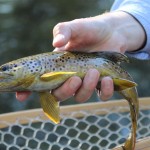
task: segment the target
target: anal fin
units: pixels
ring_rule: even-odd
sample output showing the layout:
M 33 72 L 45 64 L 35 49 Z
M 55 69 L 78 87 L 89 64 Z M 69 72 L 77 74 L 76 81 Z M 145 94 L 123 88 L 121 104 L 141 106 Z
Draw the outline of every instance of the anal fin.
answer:
M 50 120 L 56 124 L 60 123 L 60 118 L 59 114 L 60 116 L 59 101 L 56 99 L 57 98 L 50 93 L 48 92 L 41 92 L 39 93 L 40 97 L 41 105 L 45 114 Z

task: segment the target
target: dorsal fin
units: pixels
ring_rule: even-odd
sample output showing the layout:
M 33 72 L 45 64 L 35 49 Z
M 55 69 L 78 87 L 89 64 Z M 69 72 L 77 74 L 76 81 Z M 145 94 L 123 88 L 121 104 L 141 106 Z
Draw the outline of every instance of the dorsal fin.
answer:
M 127 56 L 123 54 L 118 52 L 107 51 L 103 51 L 101 52 L 96 52 L 97 55 L 105 59 L 109 59 L 109 60 L 114 62 L 117 63 L 125 62 L 129 63 L 129 60 Z

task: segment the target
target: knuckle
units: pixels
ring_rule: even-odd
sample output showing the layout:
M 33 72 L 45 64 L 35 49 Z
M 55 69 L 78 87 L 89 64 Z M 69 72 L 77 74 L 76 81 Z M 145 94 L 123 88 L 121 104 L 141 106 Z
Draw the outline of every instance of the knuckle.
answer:
M 84 95 L 85 96 L 81 95 L 75 95 L 75 100 L 79 102 L 84 102 L 86 101 L 91 97 L 87 95 L 86 96 Z
M 109 95 L 106 95 L 101 93 L 100 98 L 102 100 L 108 100 L 110 98 Z
M 57 88 L 59 89 L 53 90 L 52 94 L 53 93 L 56 98 L 60 101 L 66 100 L 68 98 L 72 96 L 70 92 L 68 92 L 69 90 L 67 92 L 63 89 L 61 88 Z
M 53 28 L 53 32 L 56 34 L 58 34 L 60 32 L 61 28 L 65 27 L 64 26 L 64 23 L 62 22 L 63 23 L 59 23 Z
M 99 97 L 103 100 L 106 100 L 112 97 L 113 93 L 113 90 L 110 88 L 105 88 L 107 89 L 102 89 L 101 92 L 101 96 Z
M 75 98 L 78 102 L 84 102 L 88 100 L 91 96 L 94 90 L 91 90 L 87 88 L 88 89 L 84 89 L 83 87 L 78 91 L 80 92 L 76 93 Z
M 112 95 L 112 93 L 105 93 L 104 95 L 105 99 L 109 99 Z
M 83 88 L 85 92 L 86 90 L 86 93 L 92 93 L 96 87 L 97 83 L 96 84 L 93 80 L 93 82 L 85 82 L 87 83 L 83 84 Z

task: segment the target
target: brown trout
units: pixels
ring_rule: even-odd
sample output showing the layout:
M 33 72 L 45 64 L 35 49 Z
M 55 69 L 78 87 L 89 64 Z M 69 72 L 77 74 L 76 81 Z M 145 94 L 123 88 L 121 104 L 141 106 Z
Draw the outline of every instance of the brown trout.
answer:
M 52 121 L 56 124 L 60 122 L 59 111 L 59 102 L 56 98 L 50 91 L 58 87 L 64 83 L 67 79 L 73 76 L 79 76 L 82 80 L 89 69 L 94 68 L 98 70 L 101 75 L 99 81 L 100 82 L 102 78 L 106 76 L 110 76 L 114 83 L 114 89 L 120 93 L 128 101 L 130 108 L 131 117 L 132 125 L 132 129 L 131 134 L 123 146 L 122 146 L 124 150 L 134 150 L 136 138 L 137 119 L 138 113 L 138 109 L 139 105 L 138 102 L 138 98 L 136 88 L 136 84 L 128 73 L 120 67 L 119 62 L 128 62 L 128 58 L 124 55 L 116 52 L 107 52 L 91 53 L 65 52 L 48 52 L 50 53 L 45 53 L 27 57 L 12 61 L 1 66 L 0 67 L 0 92 L 30 91 L 39 93 L 41 105 L 46 116 Z M 100 90 L 100 84 L 97 84 L 97 89 Z

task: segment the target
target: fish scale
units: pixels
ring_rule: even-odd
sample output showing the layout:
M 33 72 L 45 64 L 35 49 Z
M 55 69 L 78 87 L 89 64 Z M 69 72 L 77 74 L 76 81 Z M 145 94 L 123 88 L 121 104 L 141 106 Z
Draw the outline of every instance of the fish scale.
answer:
M 27 57 L 16 60 L 5 64 L 0 67 L 0 91 L 3 92 L 29 91 L 38 93 L 40 97 L 40 101 L 44 112 L 49 119 L 55 123 L 59 123 L 60 121 L 59 112 L 60 114 L 59 106 L 59 102 L 55 96 L 52 93 L 48 92 L 57 88 L 61 85 L 68 79 L 73 76 L 79 76 L 82 80 L 89 69 L 94 68 L 100 72 L 100 76 L 99 81 L 96 89 L 100 92 L 100 82 L 102 78 L 106 76 L 110 76 L 114 83 L 114 90 L 117 91 L 128 101 L 130 109 L 131 116 L 132 126 L 131 134 L 123 146 L 124 150 L 134 150 L 135 146 L 136 137 L 137 119 L 139 106 L 138 101 L 138 97 L 136 89 L 136 84 L 131 77 L 125 70 L 121 68 L 119 64 L 122 62 L 128 62 L 128 58 L 124 55 L 116 52 L 105 52 L 93 53 L 87 54 L 89 53 L 65 52 L 48 52 L 50 53 L 45 53 Z

